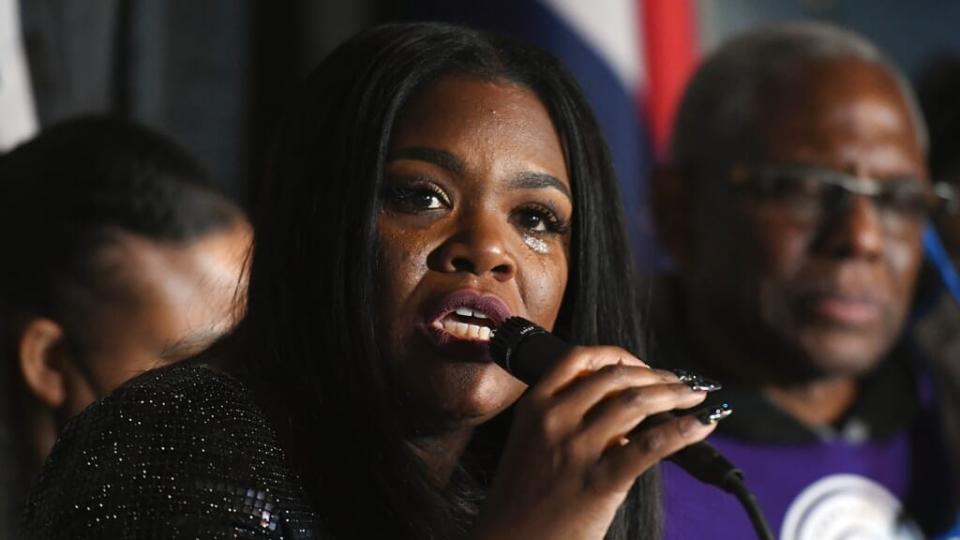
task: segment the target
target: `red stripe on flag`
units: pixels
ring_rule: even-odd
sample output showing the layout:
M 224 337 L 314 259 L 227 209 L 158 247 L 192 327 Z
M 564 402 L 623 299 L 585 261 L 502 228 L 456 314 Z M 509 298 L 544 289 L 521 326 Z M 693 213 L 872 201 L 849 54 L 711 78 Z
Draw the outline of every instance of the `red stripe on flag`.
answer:
M 646 108 L 649 116 L 652 139 L 657 156 L 663 156 L 669 140 L 674 114 L 685 85 L 696 64 L 698 55 L 694 0 L 638 0 L 638 11 L 642 19 L 642 29 L 646 55 L 647 75 L 645 92 Z

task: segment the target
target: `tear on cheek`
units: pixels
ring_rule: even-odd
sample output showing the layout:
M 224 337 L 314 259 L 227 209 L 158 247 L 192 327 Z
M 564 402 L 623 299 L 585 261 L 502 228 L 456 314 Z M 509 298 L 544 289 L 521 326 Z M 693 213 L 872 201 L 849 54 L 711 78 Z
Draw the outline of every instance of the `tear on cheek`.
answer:
M 541 254 L 545 254 L 549 253 L 549 247 L 545 241 L 532 235 L 526 234 L 523 238 L 524 243 L 531 249 L 536 252 Z

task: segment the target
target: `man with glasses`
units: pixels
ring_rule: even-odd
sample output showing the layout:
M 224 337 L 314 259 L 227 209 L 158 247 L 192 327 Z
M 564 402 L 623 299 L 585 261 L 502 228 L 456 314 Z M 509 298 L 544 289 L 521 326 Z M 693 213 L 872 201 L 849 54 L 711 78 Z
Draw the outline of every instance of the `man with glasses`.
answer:
M 934 410 L 925 373 L 898 340 L 907 318 L 921 260 L 921 236 L 928 217 L 955 209 L 953 189 L 929 182 L 925 165 L 926 132 L 914 99 L 901 76 L 873 45 L 855 34 L 822 24 L 784 24 L 748 32 L 725 44 L 704 62 L 689 85 L 678 113 L 669 161 L 654 183 L 658 236 L 676 263 L 677 277 L 658 289 L 657 332 L 651 359 L 662 364 L 693 370 L 720 380 L 726 387 L 713 398 L 727 401 L 737 412 L 721 425 L 710 440 L 745 472 L 747 482 L 781 540 L 860 538 L 922 538 L 917 522 L 929 533 L 947 525 L 951 495 L 937 422 L 926 412 Z M 744 539 L 754 537 L 749 522 L 733 497 L 696 482 L 672 465 L 663 465 L 665 538 Z

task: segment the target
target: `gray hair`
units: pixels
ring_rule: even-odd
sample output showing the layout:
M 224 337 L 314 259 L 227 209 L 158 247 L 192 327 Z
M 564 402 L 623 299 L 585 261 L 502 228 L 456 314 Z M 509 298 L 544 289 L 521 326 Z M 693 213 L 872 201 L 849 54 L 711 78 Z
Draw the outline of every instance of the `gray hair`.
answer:
M 801 65 L 822 60 L 855 60 L 877 65 L 893 77 L 907 106 L 921 147 L 926 150 L 928 137 L 926 127 L 915 96 L 907 80 L 876 46 L 860 35 L 828 24 L 815 22 L 791 22 L 769 25 L 745 32 L 728 41 L 704 61 L 688 85 L 678 110 L 670 147 L 670 164 L 686 170 L 700 170 L 725 164 L 730 157 L 757 151 L 760 144 L 758 116 L 763 89 L 784 80 Z

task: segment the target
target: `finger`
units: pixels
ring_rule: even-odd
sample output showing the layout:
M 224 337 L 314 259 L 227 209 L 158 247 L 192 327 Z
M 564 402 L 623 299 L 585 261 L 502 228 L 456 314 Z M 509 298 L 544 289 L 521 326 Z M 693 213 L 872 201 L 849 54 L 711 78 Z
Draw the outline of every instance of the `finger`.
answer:
M 591 373 L 605 366 L 620 364 L 637 367 L 649 367 L 645 363 L 627 351 L 619 347 L 603 346 L 593 346 L 589 347 L 573 347 L 568 354 L 561 358 L 549 372 L 531 389 L 534 399 L 541 398 L 548 398 L 577 378 L 585 374 Z
M 681 380 L 675 372 L 668 370 L 657 368 L 650 367 L 650 369 L 660 375 L 665 381 L 676 382 L 680 382 Z
M 689 390 L 689 386 L 682 383 L 673 374 L 625 364 L 614 364 L 604 366 L 595 372 L 584 375 L 572 381 L 555 395 L 553 400 L 554 406 L 566 413 L 579 419 L 603 400 L 632 388 L 644 387 L 653 385 L 680 384 Z
M 590 442 L 585 443 L 598 454 L 616 444 L 639 424 L 651 416 L 673 410 L 690 408 L 704 401 L 707 392 L 691 390 L 685 383 L 673 383 L 629 388 L 602 401 L 587 413 L 584 418 L 579 436 Z
M 675 418 L 661 424 L 631 434 L 624 444 L 610 449 L 600 461 L 591 475 L 592 480 L 604 484 L 606 488 L 621 491 L 628 490 L 637 477 L 659 461 L 687 446 L 705 439 L 716 427 L 716 423 L 705 424 L 693 416 Z

